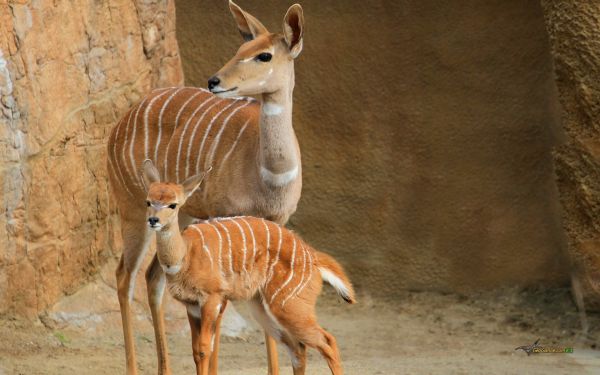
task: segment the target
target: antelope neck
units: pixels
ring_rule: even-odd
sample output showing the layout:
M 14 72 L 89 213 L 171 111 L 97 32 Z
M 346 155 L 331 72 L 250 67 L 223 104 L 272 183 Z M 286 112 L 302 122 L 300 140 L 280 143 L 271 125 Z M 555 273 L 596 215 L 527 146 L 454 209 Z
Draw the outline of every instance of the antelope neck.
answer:
M 265 173 L 269 176 L 276 175 L 282 175 L 297 170 L 299 162 L 297 152 L 297 144 L 295 135 L 292 124 L 292 99 L 294 83 L 293 72 L 290 79 L 282 89 L 272 93 L 266 93 L 262 95 L 262 100 L 260 118 L 260 135 L 259 164 L 263 173 L 263 179 Z
M 159 259 L 168 259 L 174 263 L 169 265 L 182 264 L 187 251 L 187 245 L 180 232 L 178 223 L 173 223 L 156 233 L 157 252 L 159 255 Z

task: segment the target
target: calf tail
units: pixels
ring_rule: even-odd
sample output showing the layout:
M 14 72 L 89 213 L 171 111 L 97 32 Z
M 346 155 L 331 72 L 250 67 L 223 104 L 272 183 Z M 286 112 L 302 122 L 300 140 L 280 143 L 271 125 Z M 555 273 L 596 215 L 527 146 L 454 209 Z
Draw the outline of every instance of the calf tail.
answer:
M 332 286 L 345 301 L 351 304 L 356 303 L 354 289 L 349 279 L 345 273 L 342 266 L 332 257 L 329 255 L 315 250 L 317 261 L 317 265 L 323 280 Z

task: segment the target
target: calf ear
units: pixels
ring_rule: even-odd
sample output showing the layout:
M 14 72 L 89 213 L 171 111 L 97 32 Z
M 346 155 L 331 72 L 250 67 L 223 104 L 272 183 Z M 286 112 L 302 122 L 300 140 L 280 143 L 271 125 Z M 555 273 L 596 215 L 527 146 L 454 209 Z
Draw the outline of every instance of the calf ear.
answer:
M 188 178 L 182 183 L 184 194 L 186 200 L 199 188 L 205 176 L 212 170 L 212 166 L 207 169 L 207 170 L 196 175 L 192 176 Z
M 298 4 L 293 4 L 288 10 L 284 18 L 283 29 L 283 34 L 287 45 L 293 58 L 296 58 L 301 52 L 303 45 L 304 19 L 302 7 Z
M 145 159 L 142 165 L 142 181 L 144 185 L 145 190 L 147 191 L 152 183 L 160 182 L 160 175 L 157 168 L 154 164 L 151 159 Z
M 248 13 L 240 8 L 237 4 L 230 0 L 229 5 L 230 10 L 237 24 L 239 30 L 244 40 L 248 41 L 254 39 L 261 34 L 268 33 L 268 31 L 264 25 L 253 16 Z

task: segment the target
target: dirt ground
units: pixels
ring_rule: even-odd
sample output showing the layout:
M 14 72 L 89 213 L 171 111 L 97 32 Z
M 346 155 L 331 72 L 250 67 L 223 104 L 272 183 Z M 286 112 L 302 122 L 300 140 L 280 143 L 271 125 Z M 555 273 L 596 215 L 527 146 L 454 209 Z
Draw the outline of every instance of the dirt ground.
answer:
M 580 336 L 578 316 L 566 289 L 524 291 L 509 290 L 466 297 L 452 294 L 406 292 L 403 298 L 391 301 L 373 300 L 363 295 L 358 305 L 348 306 L 327 290 L 320 300 L 318 308 L 321 324 L 337 337 L 346 374 L 600 374 L 600 314 L 589 315 L 591 330 L 587 337 Z M 93 329 L 73 325 L 51 328 L 41 322 L 32 323 L 4 318 L 0 320 L 0 374 L 42 374 L 46 375 L 71 374 L 124 374 L 124 351 L 120 329 L 117 324 L 100 324 Z M 241 339 L 224 338 L 220 356 L 220 374 L 266 374 L 266 362 L 262 334 L 257 330 L 253 330 Z M 154 335 L 145 315 L 137 315 L 136 337 L 140 374 L 155 374 Z M 188 329 L 183 328 L 169 334 L 169 346 L 174 374 L 194 373 Z M 517 346 L 530 344 L 539 338 L 542 345 L 575 347 L 573 354 L 537 354 L 528 357 L 524 352 L 514 350 Z M 307 374 L 329 374 L 326 364 L 313 350 L 309 356 Z M 284 349 L 279 348 L 283 374 L 292 374 Z M 106 321 L 118 321 L 118 310 L 106 311 Z M 235 306 L 244 317 L 248 314 L 242 303 Z

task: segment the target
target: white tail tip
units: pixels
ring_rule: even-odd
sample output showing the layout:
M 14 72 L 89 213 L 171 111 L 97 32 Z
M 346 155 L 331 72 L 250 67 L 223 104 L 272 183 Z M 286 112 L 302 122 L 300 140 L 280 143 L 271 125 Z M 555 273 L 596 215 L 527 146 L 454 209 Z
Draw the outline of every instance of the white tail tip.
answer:
M 329 270 L 323 267 L 318 267 L 323 280 L 332 286 L 338 293 L 342 298 L 348 302 L 352 301 L 350 295 L 349 290 L 345 283 L 342 280 Z

